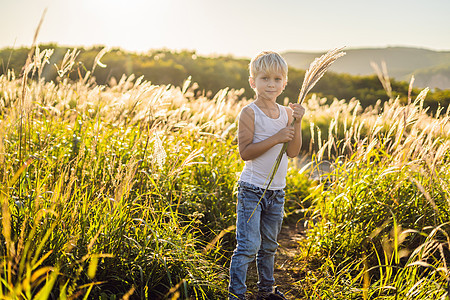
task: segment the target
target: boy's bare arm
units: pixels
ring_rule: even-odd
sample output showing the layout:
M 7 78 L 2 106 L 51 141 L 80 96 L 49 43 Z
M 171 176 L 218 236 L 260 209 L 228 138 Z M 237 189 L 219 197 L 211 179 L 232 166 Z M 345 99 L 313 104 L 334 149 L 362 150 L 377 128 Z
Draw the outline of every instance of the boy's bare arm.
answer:
M 253 143 L 254 129 L 254 113 L 252 109 L 247 107 L 242 110 L 239 118 L 238 137 L 238 143 L 239 151 L 241 158 L 245 161 L 254 159 L 258 157 L 263 154 L 272 147 L 277 144 L 291 141 L 294 137 L 294 128 L 290 127 L 287 127 L 281 130 L 276 134 L 262 141 L 257 143 Z
M 300 152 L 302 144 L 301 122 L 304 114 L 305 110 L 300 104 L 294 103 L 295 104 L 290 103 L 290 108 L 287 108 L 288 114 L 288 124 L 292 123 L 294 116 L 296 120 L 293 127 L 294 131 L 294 137 L 289 143 L 286 151 L 288 156 L 292 158 L 298 156 Z

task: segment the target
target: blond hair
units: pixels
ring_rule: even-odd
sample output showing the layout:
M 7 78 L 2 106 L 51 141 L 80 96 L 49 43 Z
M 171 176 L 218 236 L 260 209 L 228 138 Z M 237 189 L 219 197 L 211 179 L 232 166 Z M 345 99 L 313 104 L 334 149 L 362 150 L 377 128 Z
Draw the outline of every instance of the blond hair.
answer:
M 264 51 L 255 56 L 251 61 L 249 65 L 250 77 L 255 78 L 260 73 L 281 73 L 287 81 L 288 66 L 286 62 L 283 57 L 281 57 L 278 53 L 271 51 Z

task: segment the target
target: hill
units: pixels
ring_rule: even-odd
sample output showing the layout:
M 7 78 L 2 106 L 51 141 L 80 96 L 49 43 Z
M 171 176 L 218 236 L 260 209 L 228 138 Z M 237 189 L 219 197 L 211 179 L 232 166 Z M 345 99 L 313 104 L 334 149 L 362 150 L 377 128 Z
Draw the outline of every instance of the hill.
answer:
M 184 81 L 189 77 L 195 82 L 196 93 L 208 95 L 210 98 L 220 90 L 226 87 L 240 91 L 242 98 L 252 98 L 255 94 L 248 86 L 248 59 L 240 59 L 229 56 L 222 56 L 212 57 L 197 55 L 196 51 L 173 51 L 166 49 L 154 49 L 144 53 L 134 53 L 117 48 L 109 50 L 101 59 L 102 65 L 96 68 L 93 77 L 98 85 L 113 85 L 120 81 L 123 75 L 139 77 L 156 85 L 167 84 L 182 86 Z M 343 73 L 339 74 L 331 71 L 326 74 L 311 91 L 332 101 L 333 98 L 348 99 L 356 98 L 360 101 L 363 108 L 375 105 L 378 100 L 385 101 L 389 99 L 376 75 L 351 75 Z M 80 48 L 76 51 L 72 48 L 53 44 L 39 46 L 40 55 L 49 55 L 38 77 L 47 81 L 61 81 L 60 73 L 64 66 L 63 59 L 68 51 L 76 52 L 75 67 L 66 75 L 73 80 L 79 80 L 85 77 L 94 64 L 95 57 L 102 51 L 103 47 Z M 26 60 L 30 48 L 0 49 L 0 74 L 6 74 L 8 69 L 13 70 L 16 76 L 20 76 L 21 71 Z M 289 69 L 289 81 L 285 90 L 279 99 L 283 103 L 286 97 L 292 101 L 297 98 L 300 86 L 303 80 L 306 66 L 296 68 L 291 65 Z M 437 90 L 428 94 L 424 104 L 432 112 L 437 110 L 439 106 L 447 108 L 450 103 L 450 90 Z M 450 78 L 450 72 L 435 66 L 430 61 L 430 65 L 421 64 L 423 77 L 445 82 L 446 78 Z M 399 96 L 401 101 L 406 103 L 409 83 L 405 81 L 391 80 L 391 85 L 394 92 L 394 97 Z M 309 53 L 305 59 L 308 65 L 321 53 Z M 413 98 L 421 92 L 416 83 L 411 94 Z M 344 62 L 340 61 L 344 56 L 334 63 L 346 67 Z M 442 72 L 442 76 L 435 76 L 437 71 Z M 417 64 L 416 60 L 412 59 L 411 64 Z M 417 81 L 422 80 L 421 76 Z M 0 94 L 0 103 L 2 98 Z
M 351 49 L 346 50 L 347 55 L 341 58 L 329 68 L 336 73 L 345 73 L 353 75 L 370 75 L 375 73 L 370 63 L 374 62 L 379 65 L 384 61 L 387 67 L 389 75 L 397 80 L 404 81 L 409 81 L 412 75 L 416 77 L 415 86 L 420 87 L 426 87 L 444 89 L 450 89 L 450 51 L 437 51 L 417 48 L 399 47 L 389 47 L 385 48 Z M 299 52 L 292 51 L 281 53 L 290 65 L 296 68 L 304 69 L 308 67 L 311 60 L 324 53 Z

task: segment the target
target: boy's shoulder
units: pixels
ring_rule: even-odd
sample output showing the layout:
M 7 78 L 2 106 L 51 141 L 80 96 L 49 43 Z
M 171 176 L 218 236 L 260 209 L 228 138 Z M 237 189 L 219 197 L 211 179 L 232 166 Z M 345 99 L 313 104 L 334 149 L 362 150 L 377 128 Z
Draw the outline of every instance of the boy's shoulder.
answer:
M 240 118 L 245 117 L 253 117 L 254 115 L 254 109 L 252 107 L 252 103 L 254 102 L 252 102 L 242 107 L 242 108 L 239 114 L 240 116 Z
M 255 106 L 254 101 L 246 105 L 241 108 L 241 113 L 246 112 L 250 113 L 254 113 L 254 110 L 253 106 L 254 104 Z

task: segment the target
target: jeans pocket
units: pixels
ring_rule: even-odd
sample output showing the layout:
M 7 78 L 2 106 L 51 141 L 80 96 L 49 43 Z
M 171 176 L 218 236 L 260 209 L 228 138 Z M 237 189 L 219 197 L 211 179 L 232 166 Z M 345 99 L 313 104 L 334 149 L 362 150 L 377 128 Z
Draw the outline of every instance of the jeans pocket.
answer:
M 244 186 L 240 187 L 239 186 L 238 197 L 238 212 L 245 212 L 245 215 L 247 215 L 254 210 L 257 205 L 258 204 L 261 197 L 262 193 L 258 187 Z

